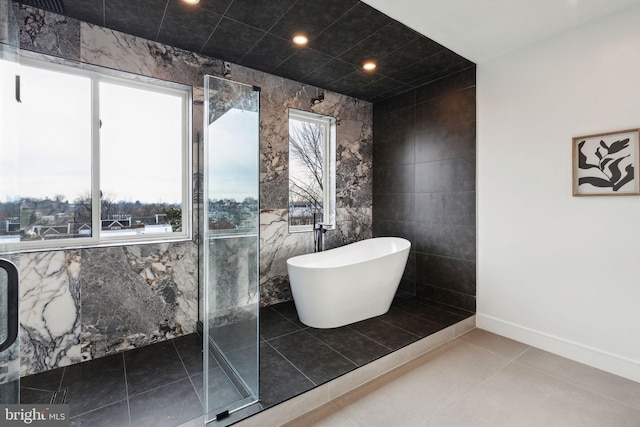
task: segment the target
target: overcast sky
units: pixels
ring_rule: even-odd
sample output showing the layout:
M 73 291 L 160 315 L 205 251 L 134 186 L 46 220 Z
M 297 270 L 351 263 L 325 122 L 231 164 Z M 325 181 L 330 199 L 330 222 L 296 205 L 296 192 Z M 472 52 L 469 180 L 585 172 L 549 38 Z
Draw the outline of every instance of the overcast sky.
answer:
M 209 199 L 216 200 L 229 198 L 241 202 L 247 197 L 258 198 L 259 150 L 259 116 L 257 112 L 246 111 L 231 109 L 209 126 Z
M 11 132 L 5 127 L 15 125 L 15 121 L 8 123 L 4 120 L 8 108 L 19 112 L 19 144 L 13 144 L 3 136 L 0 160 L 0 197 L 2 201 L 19 196 L 44 198 L 62 195 L 71 202 L 76 198 L 89 193 L 91 169 L 91 86 L 89 78 L 41 70 L 24 66 L 20 68 L 22 104 L 12 103 L 0 106 L 4 123 L 0 126 L 0 136 Z M 181 139 L 180 127 L 176 120 L 170 120 L 183 114 L 179 98 L 101 82 L 100 93 L 100 114 L 103 124 L 100 134 L 101 142 L 101 188 L 105 194 L 117 200 L 172 203 L 181 201 L 181 147 L 174 142 Z M 3 104 L 7 98 L 6 91 L 12 100 L 13 84 L 7 79 L 2 82 Z M 19 194 L 15 193 L 17 163 Z M 170 111 L 164 117 L 159 111 Z

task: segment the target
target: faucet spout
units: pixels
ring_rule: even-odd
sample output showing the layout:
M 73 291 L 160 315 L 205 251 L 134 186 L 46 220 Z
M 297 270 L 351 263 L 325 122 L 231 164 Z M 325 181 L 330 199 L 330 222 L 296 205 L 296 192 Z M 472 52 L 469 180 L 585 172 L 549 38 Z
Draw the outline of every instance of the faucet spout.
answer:
M 324 250 L 324 233 L 326 233 L 327 229 L 326 229 L 324 224 L 320 223 L 316 223 L 318 224 L 315 224 L 314 229 L 315 245 L 314 252 L 320 252 Z
M 324 234 L 327 230 L 324 223 L 316 222 L 316 214 L 314 211 L 313 216 L 313 220 L 314 242 L 314 252 L 320 252 L 324 250 Z

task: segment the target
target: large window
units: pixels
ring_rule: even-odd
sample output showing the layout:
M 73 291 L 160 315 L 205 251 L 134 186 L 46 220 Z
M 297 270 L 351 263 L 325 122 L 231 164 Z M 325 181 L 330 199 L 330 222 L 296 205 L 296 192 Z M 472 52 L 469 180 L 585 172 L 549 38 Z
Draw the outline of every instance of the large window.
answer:
M 0 176 L 0 180 L 18 180 L 19 194 L 8 194 L 0 189 L 0 237 L 19 242 L 21 249 L 92 245 L 180 239 L 190 237 L 189 192 L 189 115 L 190 87 L 146 81 L 142 83 L 120 76 L 107 75 L 97 70 L 81 70 L 74 67 L 38 62 L 28 62 L 20 68 L 21 103 L 16 106 L 20 111 L 20 133 L 17 177 Z
M 289 231 L 311 231 L 315 222 L 324 224 L 328 228 L 335 226 L 335 142 L 336 136 L 335 119 L 331 117 L 297 110 L 289 109 Z

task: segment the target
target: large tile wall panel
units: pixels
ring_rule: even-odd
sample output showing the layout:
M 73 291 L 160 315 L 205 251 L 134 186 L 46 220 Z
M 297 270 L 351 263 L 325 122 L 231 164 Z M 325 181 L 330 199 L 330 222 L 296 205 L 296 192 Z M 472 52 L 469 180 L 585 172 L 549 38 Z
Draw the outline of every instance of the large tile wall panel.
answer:
M 400 290 L 475 312 L 475 262 L 476 258 L 475 213 L 475 138 L 476 134 L 475 71 L 474 67 L 425 85 L 374 105 L 374 143 L 373 224 L 374 236 L 394 235 L 408 238 L 412 243 L 412 251 Z

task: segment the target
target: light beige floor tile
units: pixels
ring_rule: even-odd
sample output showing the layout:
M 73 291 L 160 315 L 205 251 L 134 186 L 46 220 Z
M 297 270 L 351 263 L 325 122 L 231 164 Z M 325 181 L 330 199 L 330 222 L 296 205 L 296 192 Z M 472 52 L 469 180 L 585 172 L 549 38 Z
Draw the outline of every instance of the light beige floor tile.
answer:
M 640 410 L 640 383 L 570 360 L 536 348 L 529 348 L 515 360 L 519 362 L 595 392 L 609 397 L 620 402 Z
M 281 426 L 283 427 L 357 427 L 357 424 L 351 420 L 333 404 L 328 404 L 307 414 Z
M 492 427 L 486 424 L 474 421 L 474 425 L 470 426 L 467 421 L 461 421 L 453 418 L 449 416 L 442 416 L 438 415 L 425 422 L 425 424 L 420 427 Z
M 512 362 L 441 414 L 465 422 L 470 426 L 482 424 L 498 427 L 541 426 L 552 427 L 602 427 L 606 426 L 625 427 L 638 427 L 640 423 L 640 412 L 634 409 L 543 373 L 516 362 Z
M 481 347 L 511 359 L 515 358 L 528 348 L 528 345 L 492 333 L 487 331 L 476 328 L 461 336 L 459 338 L 465 341 Z
M 420 426 L 507 364 L 509 359 L 459 340 L 455 340 L 439 349 L 427 354 L 389 374 L 342 397 L 334 404 L 359 426 Z

